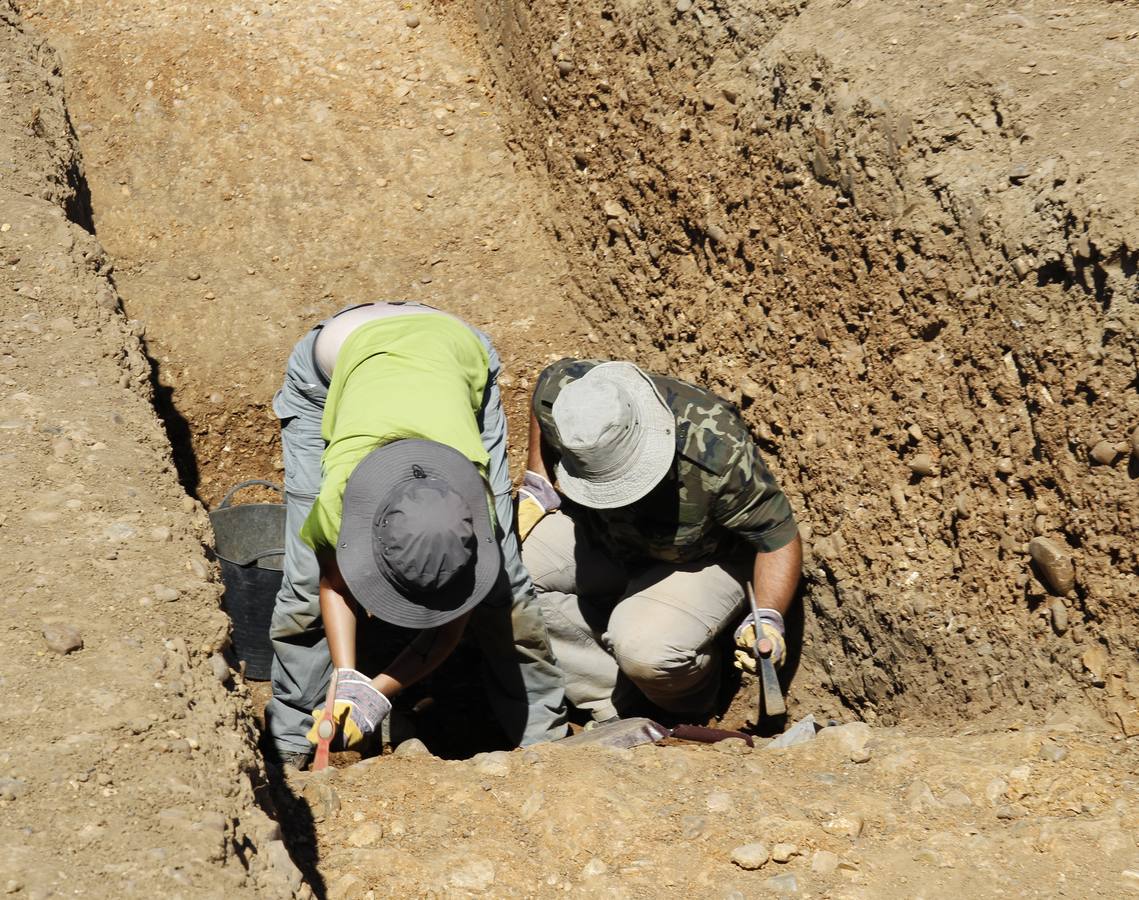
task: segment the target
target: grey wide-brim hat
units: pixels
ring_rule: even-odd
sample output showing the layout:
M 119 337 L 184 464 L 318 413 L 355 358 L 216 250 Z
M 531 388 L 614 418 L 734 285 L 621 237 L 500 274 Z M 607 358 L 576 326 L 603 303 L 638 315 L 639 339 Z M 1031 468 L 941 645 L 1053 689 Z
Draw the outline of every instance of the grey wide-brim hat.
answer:
M 676 451 L 676 419 L 647 374 L 628 361 L 600 363 L 560 390 L 551 411 L 561 456 L 555 468 L 560 489 L 571 500 L 589 508 L 604 509 L 626 506 L 644 497 L 663 479 L 672 466 Z
M 341 573 L 355 600 L 367 611 L 385 621 L 407 628 L 429 628 L 442 625 L 466 613 L 487 596 L 500 574 L 502 562 L 489 509 L 485 484 L 475 465 L 457 450 L 433 441 L 404 438 L 372 451 L 354 468 L 344 491 L 341 528 L 335 553 Z

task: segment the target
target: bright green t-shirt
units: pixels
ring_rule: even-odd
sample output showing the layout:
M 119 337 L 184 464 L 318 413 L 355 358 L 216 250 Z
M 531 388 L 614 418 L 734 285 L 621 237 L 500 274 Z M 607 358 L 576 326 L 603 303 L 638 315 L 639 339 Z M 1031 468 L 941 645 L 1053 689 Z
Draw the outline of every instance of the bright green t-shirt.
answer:
M 481 407 L 488 376 L 488 354 L 482 342 L 465 324 L 445 314 L 386 317 L 362 324 L 348 336 L 337 357 L 322 419 L 322 436 L 327 445 L 322 457 L 322 480 L 320 492 L 299 536 L 317 552 L 334 548 L 340 531 L 344 489 L 353 469 L 370 452 L 392 441 L 411 438 L 435 441 L 455 449 L 472 461 L 485 478 L 489 456 L 483 445 L 476 415 Z

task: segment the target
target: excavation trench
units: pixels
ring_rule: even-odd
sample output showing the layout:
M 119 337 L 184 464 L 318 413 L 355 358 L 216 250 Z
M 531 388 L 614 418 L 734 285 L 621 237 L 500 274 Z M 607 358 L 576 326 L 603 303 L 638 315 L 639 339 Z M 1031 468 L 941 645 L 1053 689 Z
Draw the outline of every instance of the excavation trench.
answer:
M 710 386 L 739 405 L 759 436 L 797 512 L 810 552 L 806 566 L 805 652 L 793 696 L 836 716 L 845 709 L 888 725 L 900 718 L 955 719 L 1025 705 L 1041 709 L 1086 692 L 1098 708 L 1133 731 L 1137 541 L 1134 227 L 1070 168 L 1062 143 L 1019 152 L 1028 160 L 995 192 L 975 172 L 1025 144 L 1034 114 L 982 82 L 955 94 L 947 87 L 882 94 L 886 73 L 855 82 L 830 59 L 808 50 L 814 7 L 726 4 L 691 14 L 645 4 L 592 5 L 574 18 L 515 3 L 468 3 L 412 28 L 383 3 L 332 11 L 312 35 L 301 26 L 299 12 L 253 3 L 215 12 L 177 8 L 136 23 L 116 3 L 65 10 L 45 1 L 23 3 L 25 16 L 54 37 L 66 63 L 99 238 L 117 261 L 116 281 L 130 316 L 144 328 L 156 392 L 186 490 L 214 503 L 232 483 L 250 476 L 281 480 L 278 426 L 268 406 L 291 344 L 322 316 L 364 299 L 411 298 L 446 306 L 494 335 L 503 363 L 517 466 L 533 375 L 548 361 L 566 354 L 627 358 Z M 1028 553 L 1033 538 L 1074 567 L 1074 586 L 1063 597 Z M 875 28 L 875 16 L 851 13 L 844 39 Z M 951 122 L 939 88 L 965 109 Z
M 244 478 L 282 479 L 279 433 L 269 405 L 291 346 L 315 321 L 349 304 L 380 298 L 421 300 L 453 311 L 492 334 L 505 364 L 502 386 L 519 466 L 530 387 L 538 370 L 561 355 L 623 358 L 709 386 L 741 407 L 792 502 L 807 546 L 800 663 L 791 691 L 792 714 L 926 725 L 1055 716 L 1057 708 L 1087 708 L 1120 737 L 1138 734 L 1139 480 L 1135 183 L 1110 161 L 1138 138 L 1128 116 L 1102 137 L 1105 161 L 1085 165 L 1073 138 L 1037 126 L 1063 115 L 1079 129 L 1096 105 L 1022 87 L 1011 50 L 965 80 L 915 80 L 910 61 L 873 40 L 884 29 L 934 59 L 956 44 L 923 41 L 927 32 L 953 30 L 926 10 L 806 4 L 587 2 L 566 13 L 547 5 L 469 0 L 408 11 L 392 3 L 173 5 L 25 1 L 19 11 L 58 48 L 86 175 L 56 199 L 107 248 L 127 317 L 124 381 L 157 405 L 184 490 L 209 506 Z M 393 775 L 379 798 L 365 762 L 332 793 L 316 781 L 280 781 L 277 811 L 313 889 L 348 897 L 365 882 L 325 884 L 330 859 L 354 872 L 384 872 L 390 891 L 487 891 L 507 869 L 525 882 L 525 850 L 540 827 L 570 836 L 539 891 L 561 891 L 609 872 L 594 847 L 626 860 L 619 874 L 637 881 L 671 845 L 649 828 L 644 859 L 573 816 L 592 801 L 616 818 L 655 822 L 655 782 L 630 771 L 627 795 L 606 794 L 604 765 L 532 753 L 525 788 L 495 779 L 518 773 L 519 759 L 479 758 L 469 780 L 445 760 L 386 760 Z M 433 750 L 449 758 L 495 747 L 497 736 L 479 728 L 477 682 L 458 678 L 459 690 L 435 697 Z M 482 857 L 435 859 L 439 836 L 474 836 L 506 806 L 510 835 L 488 834 Z M 1028 736 L 968 750 L 942 789 L 981 796 L 964 775 L 973 754 L 1034 755 Z M 877 745 L 933 774 L 951 746 L 888 738 Z M 1071 77 L 1089 91 L 1127 75 L 1125 60 L 1108 52 Z M 386 810 L 383 829 L 343 831 L 339 802 Z M 701 758 L 699 779 L 738 778 L 727 757 Z M 1103 812 L 1101 801 L 1054 788 L 1047 802 Z M 808 786 L 828 759 L 822 750 L 787 769 Z M 246 830 L 242 864 L 276 836 L 271 827 Z M 978 15 L 969 33 L 992 41 L 1008 23 Z M 666 777 L 687 786 L 692 765 L 672 755 Z M 675 819 L 691 797 L 684 787 L 661 815 Z M 680 883 L 700 891 L 711 876 L 687 869 Z M 1098 834 L 1127 836 L 1118 823 L 1097 818 Z M 191 598 L 204 615 L 217 598 L 207 590 Z M 1028 73 L 1052 65 L 1042 44 Z M 898 786 L 863 783 L 856 797 Z M 898 820 L 886 804 L 868 815 Z M 374 850 L 382 831 L 396 847 Z

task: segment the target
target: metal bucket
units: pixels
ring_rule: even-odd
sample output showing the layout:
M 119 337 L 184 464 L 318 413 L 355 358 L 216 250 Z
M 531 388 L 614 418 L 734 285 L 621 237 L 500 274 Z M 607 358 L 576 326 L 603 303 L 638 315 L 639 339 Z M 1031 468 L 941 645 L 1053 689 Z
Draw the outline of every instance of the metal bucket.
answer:
M 285 504 L 258 503 L 230 506 L 230 500 L 239 490 L 254 485 L 262 485 L 281 493 L 280 486 L 261 480 L 248 480 L 235 485 L 210 515 L 215 537 L 215 552 L 221 566 L 224 588 L 222 607 L 231 618 L 234 650 L 239 660 L 245 661 L 245 676 L 252 680 L 268 680 L 271 675 L 272 652 L 269 630 L 275 599 L 282 582 L 285 538 Z

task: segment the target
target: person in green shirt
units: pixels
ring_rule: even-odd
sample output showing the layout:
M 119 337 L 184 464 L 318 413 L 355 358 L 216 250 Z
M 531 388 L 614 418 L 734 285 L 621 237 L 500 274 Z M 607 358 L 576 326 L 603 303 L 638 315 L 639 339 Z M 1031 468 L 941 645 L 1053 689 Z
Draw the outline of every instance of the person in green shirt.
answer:
M 499 361 L 487 337 L 453 316 L 419 304 L 375 303 L 350 308 L 319 324 L 295 346 L 273 408 L 281 421 L 285 470 L 286 536 L 284 575 L 271 623 L 273 697 L 266 710 L 267 725 L 280 760 L 303 767 L 313 750 L 314 719 L 335 667 L 338 673 L 336 714 L 342 739 L 349 747 L 363 744 L 390 712 L 390 698 L 436 669 L 470 626 L 487 663 L 489 701 L 509 737 L 520 745 L 556 738 L 565 734 L 564 679 L 550 651 L 543 620 L 514 535 L 504 416 L 497 381 Z M 356 671 L 358 619 L 363 613 L 419 633 L 375 678 Z

